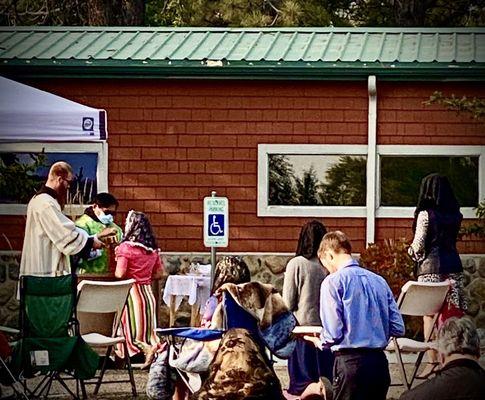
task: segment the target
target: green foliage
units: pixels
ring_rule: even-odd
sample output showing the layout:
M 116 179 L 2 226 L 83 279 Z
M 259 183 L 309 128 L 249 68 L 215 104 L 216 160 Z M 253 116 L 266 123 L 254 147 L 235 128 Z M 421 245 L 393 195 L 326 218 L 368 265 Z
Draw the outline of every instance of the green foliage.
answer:
M 445 96 L 441 91 L 435 91 L 428 100 L 424 102 L 426 105 L 430 105 L 435 104 L 442 105 L 448 109 L 457 111 L 457 113 L 463 112 L 468 113 L 475 119 L 482 119 L 485 115 L 485 99 L 481 99 L 476 97 L 470 98 L 463 96 L 460 98 L 456 97 L 453 93 L 451 96 Z
M 360 255 L 360 261 L 362 266 L 382 276 L 387 282 L 396 298 L 399 296 L 402 286 L 410 280 L 414 280 L 414 263 L 408 255 L 407 250 L 409 243 L 404 239 L 387 239 L 382 242 L 370 244 Z M 422 318 L 410 317 L 412 318 L 405 318 L 406 332 L 411 337 L 417 338 L 422 336 Z
M 346 2 L 348 5 L 348 18 L 353 21 L 355 25 L 362 26 L 388 26 L 419 27 L 444 27 L 467 26 L 483 26 L 485 22 L 485 12 L 483 0 L 408 0 L 404 1 L 390 0 L 352 0 Z
M 416 206 L 420 183 L 423 177 L 431 173 L 439 173 L 448 177 L 461 206 L 471 206 L 476 205 L 478 182 L 478 157 L 456 157 L 444 156 L 440 157 L 410 156 L 401 157 L 397 156 L 387 156 L 381 158 L 381 206 Z
M 329 168 L 326 175 L 328 183 L 320 185 L 321 189 L 320 199 L 322 204 L 331 206 L 336 205 L 350 206 L 351 205 L 365 205 L 366 201 L 366 158 L 362 157 L 348 156 L 341 156 L 338 163 Z
M 40 25 L 53 26 L 57 25 L 72 26 L 82 26 L 86 25 L 95 26 L 122 26 L 143 25 L 144 15 L 144 0 L 86 0 L 82 1 L 78 0 L 4 0 L 0 2 L 0 23 L 3 25 Z
M 291 162 L 283 155 L 270 155 L 269 160 L 269 205 L 312 205 L 341 206 L 365 205 L 366 199 L 366 161 L 365 157 L 341 156 L 337 164 L 331 166 L 326 173 L 327 184 L 319 181 L 313 164 L 308 170 L 303 171 L 302 178 L 296 177 Z
M 45 166 L 46 158 L 44 152 L 35 154 L 29 154 L 33 163 L 21 163 L 15 154 L 11 153 L 0 153 L 0 197 L 3 202 L 27 203 L 34 194 L 39 188 L 42 182 L 34 175 L 38 168 Z
M 461 227 L 459 234 L 459 238 L 462 239 L 468 236 L 473 236 L 481 238 L 485 238 L 485 200 L 481 201 L 478 206 L 479 207 L 474 208 L 476 213 L 477 222 L 472 223 Z
M 272 26 L 294 27 L 299 26 L 431 26 L 485 26 L 485 9 L 483 0 L 408 0 L 404 1 L 390 0 L 144 0 L 2 0 L 0 4 L 0 24 L 5 25 L 106 25 L 117 26 L 142 25 L 161 26 L 267 27 Z
M 414 279 L 413 274 L 414 263 L 408 255 L 407 250 L 409 243 L 404 239 L 387 239 L 381 243 L 372 243 L 360 254 L 360 261 L 364 267 L 384 277 L 389 285 L 396 298 L 399 295 L 401 287 L 408 281 Z
M 322 0 L 148 0 L 146 4 L 146 24 L 153 26 L 205 26 L 228 27 L 262 27 L 279 26 L 283 27 L 306 26 L 326 26 L 334 24 L 340 25 L 341 19 L 333 8 L 333 2 Z M 348 26 L 348 22 L 342 24 Z
M 296 178 L 296 194 L 298 201 L 298 205 L 318 205 L 317 188 L 318 179 L 313 164 L 308 171 L 304 171 L 302 179 Z
M 269 172 L 269 184 L 268 203 L 271 205 L 292 205 L 296 204 L 296 196 L 294 184 L 294 171 L 292 165 L 284 155 L 270 155 L 268 160 L 269 164 L 268 166 Z

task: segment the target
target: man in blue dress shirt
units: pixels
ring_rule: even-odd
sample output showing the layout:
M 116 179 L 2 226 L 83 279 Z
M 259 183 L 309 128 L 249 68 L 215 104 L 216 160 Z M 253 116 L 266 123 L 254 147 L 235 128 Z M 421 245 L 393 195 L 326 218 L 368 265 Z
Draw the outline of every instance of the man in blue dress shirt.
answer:
M 306 338 L 313 341 L 320 348 L 331 348 L 335 356 L 333 388 L 335 400 L 349 399 L 376 400 L 385 400 L 390 383 L 390 378 L 387 359 L 383 350 L 387 345 L 391 336 L 402 336 L 405 330 L 403 320 L 388 284 L 383 278 L 361 267 L 351 256 L 351 245 L 345 234 L 339 231 L 328 232 L 323 238 L 318 253 L 321 262 L 331 274 L 322 282 L 320 296 L 320 314 L 323 327 L 320 338 Z

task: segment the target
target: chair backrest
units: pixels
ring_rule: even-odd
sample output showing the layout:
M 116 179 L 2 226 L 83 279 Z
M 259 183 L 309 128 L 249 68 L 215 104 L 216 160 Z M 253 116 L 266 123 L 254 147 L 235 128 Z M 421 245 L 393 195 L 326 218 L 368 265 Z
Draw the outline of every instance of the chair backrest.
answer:
M 449 280 L 447 281 L 436 283 L 409 281 L 401 288 L 401 293 L 397 302 L 401 314 L 413 316 L 424 316 L 437 314 L 441 310 L 450 286 Z
M 130 278 L 128 280 L 107 282 L 101 281 L 83 280 L 78 285 L 77 315 L 80 325 L 81 334 L 95 332 L 115 336 L 129 292 L 135 280 Z
M 223 294 L 224 320 L 224 329 L 227 330 L 235 328 L 243 328 L 247 330 L 253 334 L 258 332 L 258 321 L 255 316 L 252 315 L 238 304 L 229 291 L 224 291 Z
M 22 337 L 35 337 L 42 338 L 65 337 L 69 336 L 69 325 L 74 317 L 76 289 L 75 286 L 75 277 L 71 275 L 55 277 L 22 276 L 20 283 L 20 292 L 21 324 Z

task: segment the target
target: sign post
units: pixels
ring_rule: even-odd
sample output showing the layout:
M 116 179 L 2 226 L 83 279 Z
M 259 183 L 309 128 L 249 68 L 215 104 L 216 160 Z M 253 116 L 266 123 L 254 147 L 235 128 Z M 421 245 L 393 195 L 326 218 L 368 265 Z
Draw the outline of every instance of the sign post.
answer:
M 227 197 L 216 197 L 216 192 L 212 190 L 211 197 L 204 197 L 204 246 L 211 248 L 211 290 L 214 282 L 214 273 L 216 261 L 216 247 L 228 247 L 229 231 L 229 207 Z

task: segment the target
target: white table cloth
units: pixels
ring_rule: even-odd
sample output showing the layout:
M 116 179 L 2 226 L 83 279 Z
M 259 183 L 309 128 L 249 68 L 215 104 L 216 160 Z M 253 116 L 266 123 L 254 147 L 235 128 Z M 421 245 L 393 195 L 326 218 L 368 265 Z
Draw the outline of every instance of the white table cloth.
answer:
M 210 277 L 199 275 L 169 275 L 166 282 L 163 295 L 164 302 L 170 307 L 171 296 L 175 296 L 175 312 L 179 307 L 184 296 L 188 296 L 188 302 L 191 306 L 196 305 L 200 307 L 200 311 L 202 314 L 205 304 L 209 298 L 210 290 Z

